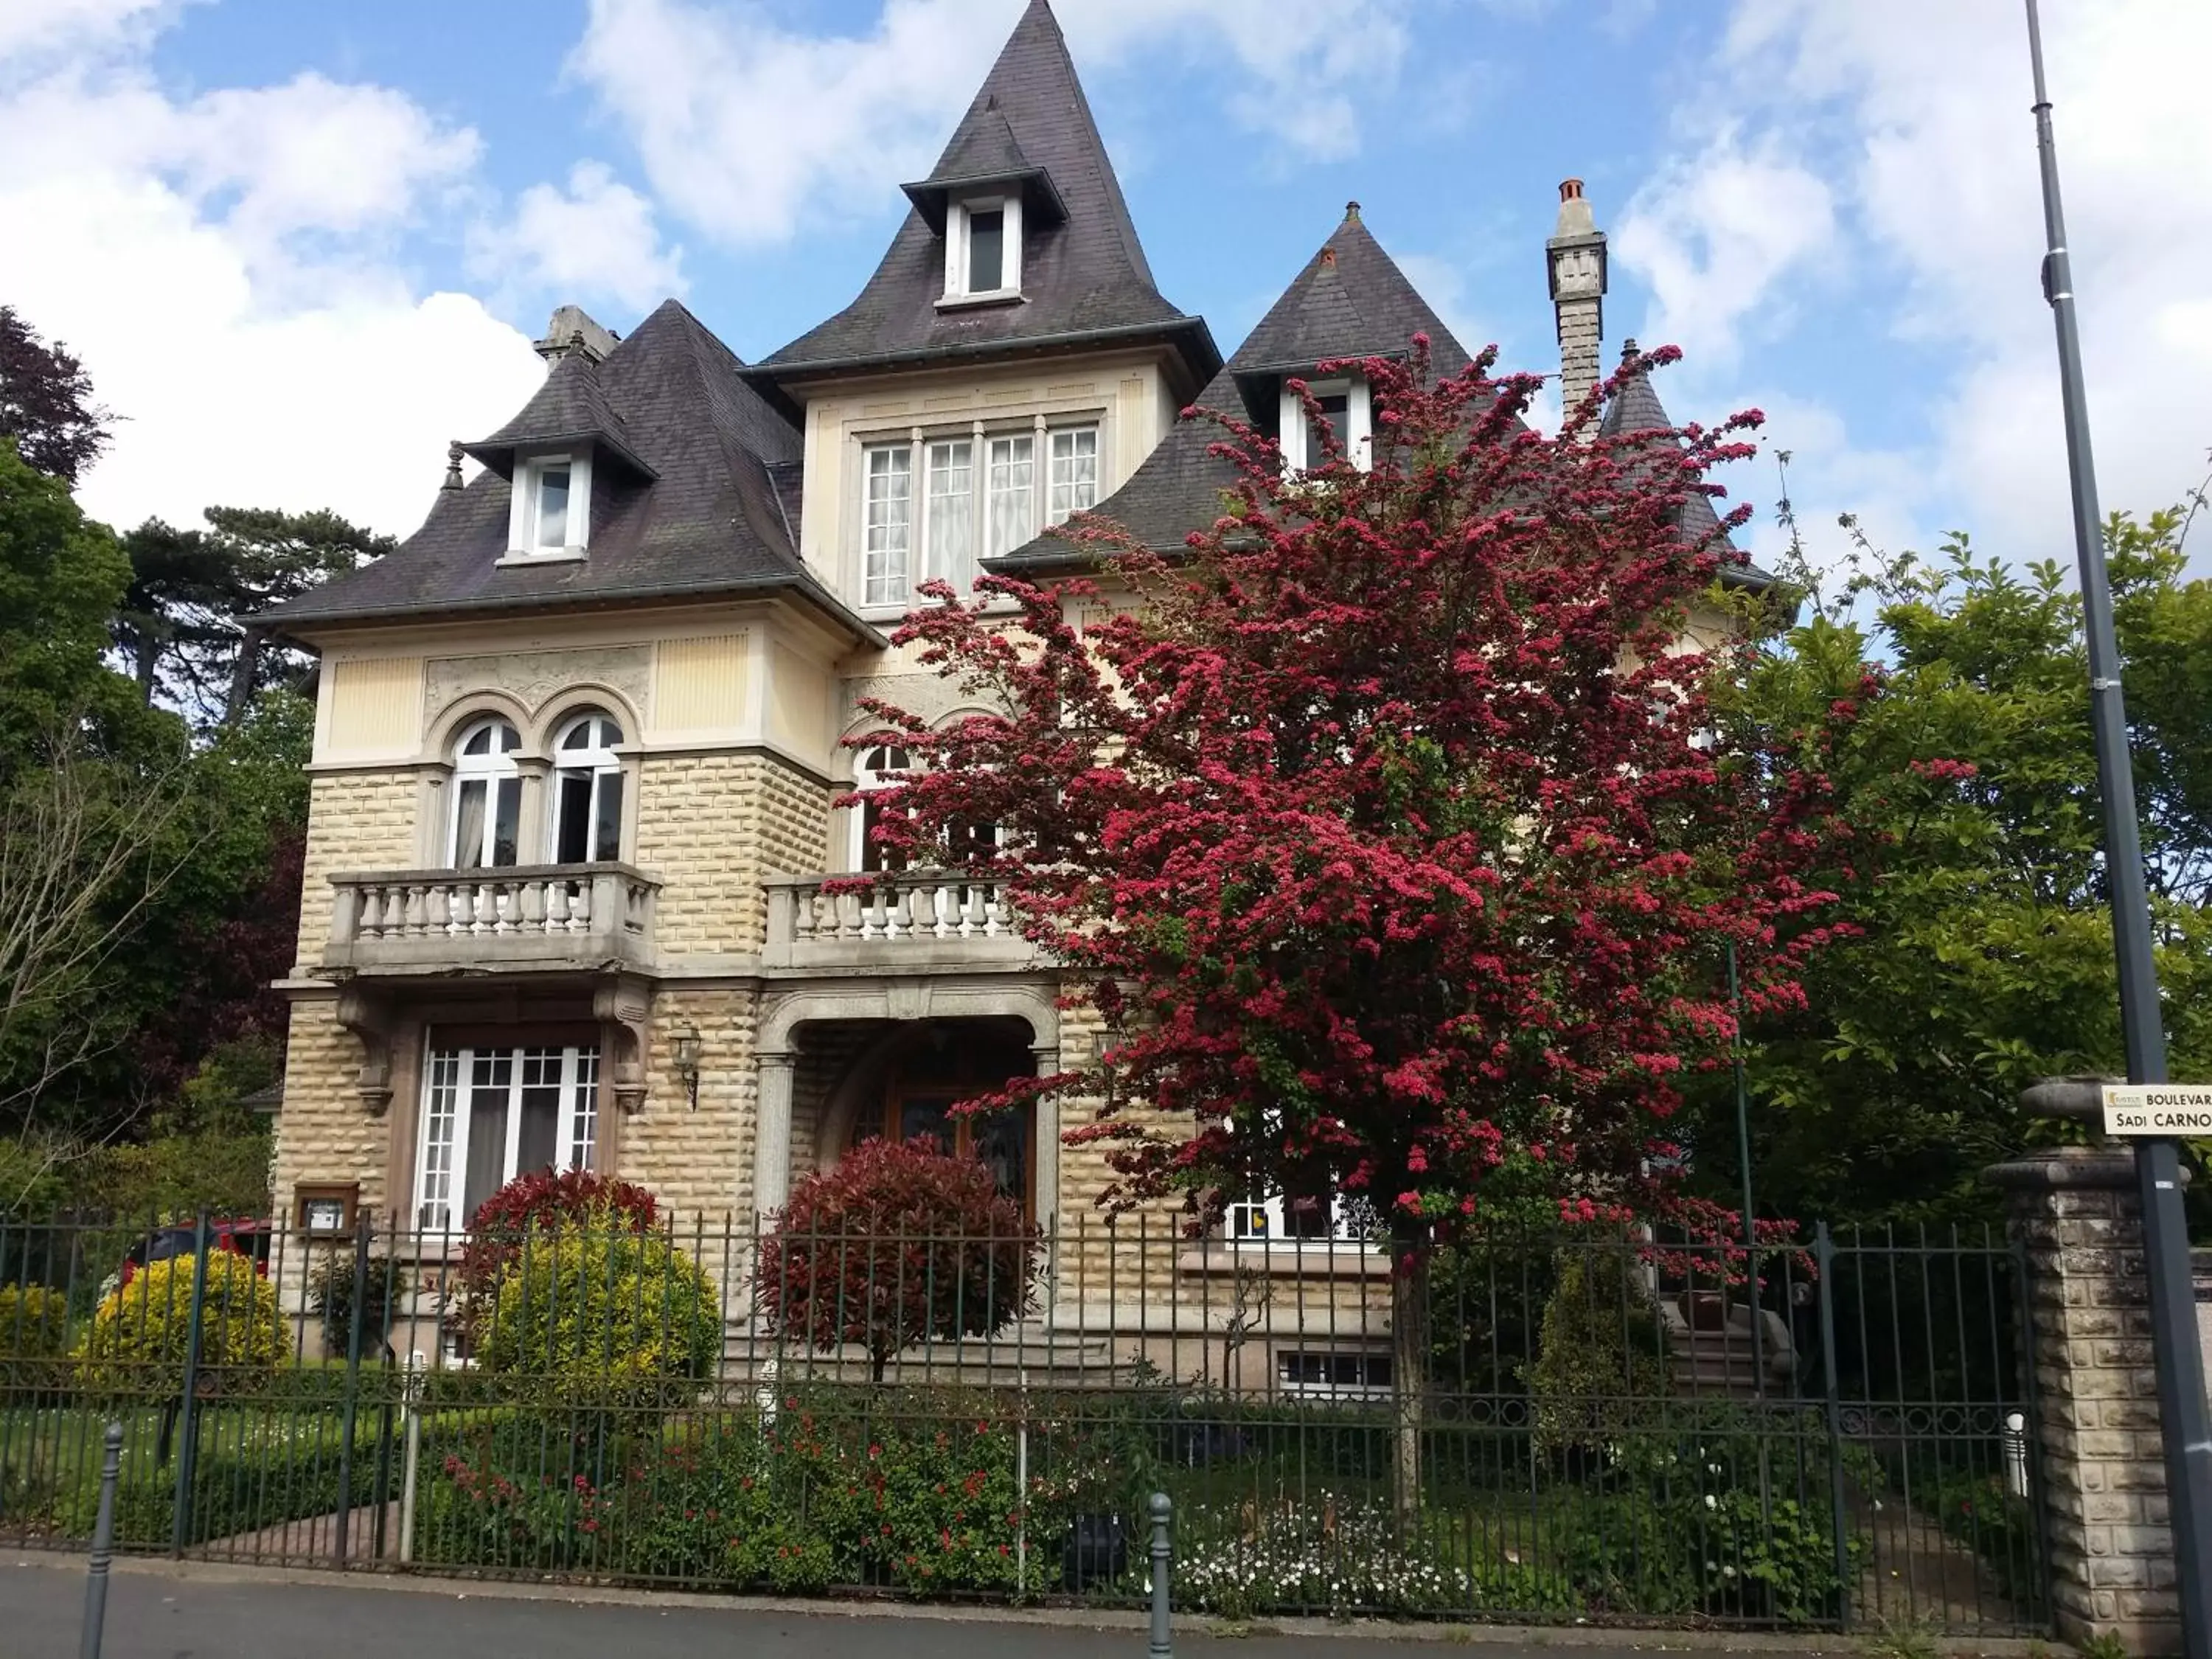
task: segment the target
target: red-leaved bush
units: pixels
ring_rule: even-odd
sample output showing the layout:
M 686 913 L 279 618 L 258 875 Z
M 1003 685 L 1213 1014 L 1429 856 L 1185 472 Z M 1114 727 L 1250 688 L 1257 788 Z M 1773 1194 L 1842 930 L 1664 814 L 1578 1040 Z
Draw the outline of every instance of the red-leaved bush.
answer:
M 823 1351 L 851 1343 L 867 1351 L 877 1382 L 896 1353 L 923 1339 L 986 1335 L 1030 1310 L 1031 1270 L 1040 1238 L 1017 1200 L 1000 1192 L 989 1167 L 976 1159 L 944 1154 L 926 1137 L 906 1142 L 872 1140 L 854 1147 L 836 1166 L 799 1181 L 761 1251 L 756 1278 L 757 1303 L 777 1334 Z

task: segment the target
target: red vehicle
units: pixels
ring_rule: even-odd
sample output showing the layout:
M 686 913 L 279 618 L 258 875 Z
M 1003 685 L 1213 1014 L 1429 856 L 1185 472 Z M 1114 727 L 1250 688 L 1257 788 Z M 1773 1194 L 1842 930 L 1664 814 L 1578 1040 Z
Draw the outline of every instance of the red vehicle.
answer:
M 251 1218 L 211 1218 L 207 1224 L 210 1248 L 246 1257 L 254 1262 L 257 1273 L 265 1279 L 272 1240 L 268 1223 Z M 126 1286 L 143 1267 L 155 1261 L 191 1255 L 198 1234 L 197 1224 L 183 1224 L 156 1229 L 127 1254 L 121 1266 L 117 1283 Z

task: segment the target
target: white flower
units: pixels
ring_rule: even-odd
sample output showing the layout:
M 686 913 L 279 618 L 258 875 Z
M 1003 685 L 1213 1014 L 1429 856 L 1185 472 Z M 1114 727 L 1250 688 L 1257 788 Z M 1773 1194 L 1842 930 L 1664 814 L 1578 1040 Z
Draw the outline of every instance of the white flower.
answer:
M 1709 1493 L 1705 1496 L 1705 1504 L 1709 1510 L 1717 1510 L 1717 1498 L 1713 1494 Z

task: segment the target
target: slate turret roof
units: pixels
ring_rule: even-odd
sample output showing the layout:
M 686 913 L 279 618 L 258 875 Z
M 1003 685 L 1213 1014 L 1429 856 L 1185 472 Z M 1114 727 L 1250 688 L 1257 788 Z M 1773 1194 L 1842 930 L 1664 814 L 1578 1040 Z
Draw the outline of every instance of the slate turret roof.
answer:
M 1433 373 L 1457 374 L 1471 356 L 1367 228 L 1355 204 L 1226 364 L 1194 399 L 1195 407 L 1243 416 L 1267 430 L 1279 420 L 1280 382 L 1287 376 L 1310 374 L 1321 362 L 1350 357 L 1407 356 L 1415 334 L 1428 334 Z M 1181 549 L 1189 532 L 1209 526 L 1219 516 L 1222 492 L 1235 483 L 1235 467 L 1206 452 L 1221 434 L 1214 422 L 1193 417 L 1178 422 L 1120 489 L 1098 505 L 1098 513 L 1120 523 L 1144 544 L 1162 552 Z M 993 568 L 1009 574 L 1033 574 L 1089 562 L 1087 556 L 1049 532 L 994 562 Z
M 801 434 L 743 380 L 743 364 L 678 301 L 668 300 L 599 362 L 580 352 L 562 357 L 526 409 L 490 437 L 463 447 L 487 468 L 465 487 L 440 490 L 426 522 L 391 555 L 264 613 L 270 624 L 285 630 L 341 622 L 789 590 L 866 639 L 875 635 L 800 564 L 794 519 L 773 474 L 795 471 L 801 459 Z M 596 455 L 587 556 L 583 561 L 501 563 L 508 544 L 510 484 L 518 446 L 549 441 L 592 445 Z
M 1159 294 L 1058 24 L 1046 0 L 1032 0 L 928 178 L 904 187 L 914 204 L 877 270 L 851 305 L 749 370 L 752 382 L 778 398 L 785 383 L 925 361 L 1091 349 L 1121 340 L 1168 343 L 1182 366 L 1185 394 L 1212 377 L 1220 361 L 1203 319 L 1184 313 Z M 946 200 L 965 188 L 993 185 L 1020 187 L 1024 205 L 1020 301 L 943 308 Z
M 1632 377 L 1609 400 L 1598 428 L 1601 437 L 1613 438 L 1649 431 L 1672 430 L 1674 427 L 1646 373 Z M 1677 520 L 1684 539 L 1693 543 L 1712 535 L 1721 526 L 1712 499 L 1699 493 L 1686 499 Z M 1754 564 L 1724 564 L 1720 577 L 1724 585 L 1763 592 L 1774 586 L 1776 576 Z M 1636 341 L 1632 337 L 1624 340 L 1622 359 L 1625 365 L 1639 353 Z M 1723 532 L 1720 544 L 1733 549 L 1733 544 Z

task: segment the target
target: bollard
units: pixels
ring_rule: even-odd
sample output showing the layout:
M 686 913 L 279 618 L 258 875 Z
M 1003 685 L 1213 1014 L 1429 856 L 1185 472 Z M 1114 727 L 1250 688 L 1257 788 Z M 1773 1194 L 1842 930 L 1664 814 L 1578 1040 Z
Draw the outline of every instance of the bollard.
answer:
M 104 1435 L 104 1453 L 95 1527 L 93 1540 L 80 1648 L 80 1659 L 99 1659 L 103 1640 L 105 1608 L 113 1537 L 115 1503 L 124 1433 L 122 1423 L 117 1421 L 109 1423 Z
M 1151 1548 L 1151 1620 L 1148 1659 L 1172 1659 L 1170 1579 L 1171 1502 L 1165 1493 L 1154 1493 L 1150 1502 L 1152 1535 Z

